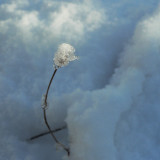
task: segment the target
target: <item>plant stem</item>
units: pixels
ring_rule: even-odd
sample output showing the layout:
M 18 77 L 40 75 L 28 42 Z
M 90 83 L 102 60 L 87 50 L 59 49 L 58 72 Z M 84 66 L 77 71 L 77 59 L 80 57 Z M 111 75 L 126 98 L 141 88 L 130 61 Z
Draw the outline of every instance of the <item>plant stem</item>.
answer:
M 30 140 L 31 141 L 46 135 L 51 133 L 48 131 L 45 132 L 41 133 L 31 137 L 27 140 Z M 60 131 L 66 128 L 66 126 L 63 126 L 63 127 L 55 129 L 56 130 L 52 130 L 53 133 Z
M 70 153 L 70 152 L 68 148 L 63 145 L 63 144 L 59 142 L 55 135 L 53 133 L 50 126 L 49 125 L 47 119 L 46 113 L 47 103 L 48 93 L 53 79 L 57 71 L 57 68 L 56 68 L 53 73 L 48 86 L 47 89 L 45 96 L 44 104 L 45 106 L 43 108 L 43 114 L 45 123 L 48 129 L 50 134 L 51 134 L 52 137 L 58 145 L 60 145 L 67 153 L 69 157 Z
M 55 69 L 53 73 L 48 86 L 47 89 L 45 96 L 45 101 L 44 102 L 47 107 L 47 102 L 48 94 L 52 81 L 57 71 L 57 69 Z

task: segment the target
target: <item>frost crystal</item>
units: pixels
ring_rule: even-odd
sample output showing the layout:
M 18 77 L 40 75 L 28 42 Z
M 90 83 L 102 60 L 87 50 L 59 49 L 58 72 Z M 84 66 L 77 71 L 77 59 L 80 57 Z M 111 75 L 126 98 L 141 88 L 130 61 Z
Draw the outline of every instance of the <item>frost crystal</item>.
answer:
M 74 53 L 75 51 L 74 47 L 69 44 L 63 43 L 58 47 L 57 53 L 56 51 L 55 55 L 53 59 L 55 68 L 56 67 L 57 68 L 65 66 L 71 61 L 73 61 L 79 58 L 77 56 L 76 57 Z
M 47 104 L 45 103 L 45 99 L 46 95 L 44 94 L 43 96 L 42 94 L 41 105 L 43 109 L 47 109 Z

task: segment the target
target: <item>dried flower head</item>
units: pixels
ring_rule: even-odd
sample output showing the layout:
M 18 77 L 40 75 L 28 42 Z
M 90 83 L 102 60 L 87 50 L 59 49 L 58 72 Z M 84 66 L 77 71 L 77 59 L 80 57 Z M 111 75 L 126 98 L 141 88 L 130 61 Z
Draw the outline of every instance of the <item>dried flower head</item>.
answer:
M 56 51 L 54 58 L 53 59 L 55 68 L 59 68 L 67 65 L 70 61 L 73 61 L 79 58 L 77 56 L 76 57 L 74 53 L 75 51 L 74 47 L 69 44 L 63 43 L 58 47 L 57 53 Z

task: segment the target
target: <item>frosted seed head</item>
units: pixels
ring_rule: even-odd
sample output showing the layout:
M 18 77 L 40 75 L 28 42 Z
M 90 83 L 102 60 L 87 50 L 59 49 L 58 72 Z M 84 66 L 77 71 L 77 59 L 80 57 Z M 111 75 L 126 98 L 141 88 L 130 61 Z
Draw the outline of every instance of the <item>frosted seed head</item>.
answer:
M 71 61 L 73 61 L 79 58 L 77 56 L 76 57 L 74 53 L 75 51 L 74 47 L 69 44 L 63 43 L 58 47 L 57 53 L 56 51 L 55 55 L 53 59 L 55 68 L 58 68 L 68 65 L 68 63 Z

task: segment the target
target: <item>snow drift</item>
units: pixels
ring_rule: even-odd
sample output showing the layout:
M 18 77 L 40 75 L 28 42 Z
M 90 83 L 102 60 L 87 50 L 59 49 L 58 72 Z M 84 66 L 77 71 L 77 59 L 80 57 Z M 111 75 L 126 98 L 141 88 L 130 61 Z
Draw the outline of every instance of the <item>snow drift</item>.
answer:
M 1 137 L 0 144 L 0 159 L 7 160 L 26 160 L 45 159 L 49 160 L 53 159 L 58 160 L 62 159 L 79 160 L 159 160 L 160 155 L 159 116 L 160 74 L 159 70 L 160 66 L 160 10 L 158 6 L 159 0 L 139 1 L 103 1 L 85 0 L 81 2 L 77 1 L 36 1 L 32 2 L 28 0 L 24 2 L 17 0 L 0 2 L 0 91 L 1 89 L 0 98 L 0 133 Z M 60 69 L 56 75 L 49 94 L 49 102 L 48 117 L 50 124 L 56 128 L 67 124 L 68 129 L 57 133 L 58 138 L 69 145 L 71 150 L 71 156 L 67 158 L 64 151 L 57 152 L 55 145 L 50 136 L 46 136 L 30 143 L 26 140 L 31 136 L 46 130 L 42 117 L 41 104 L 41 97 L 46 89 L 48 82 L 53 70 L 53 55 L 59 44 L 64 42 L 72 44 L 76 49 L 76 53 L 80 58 L 80 60 Z

